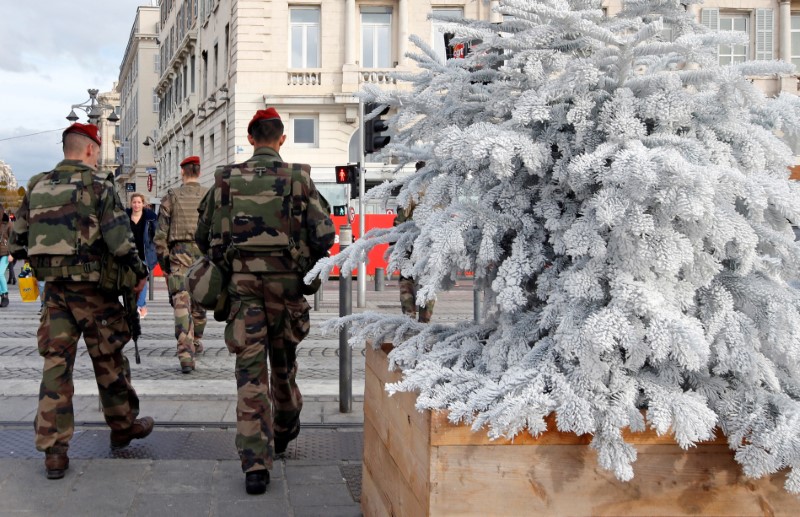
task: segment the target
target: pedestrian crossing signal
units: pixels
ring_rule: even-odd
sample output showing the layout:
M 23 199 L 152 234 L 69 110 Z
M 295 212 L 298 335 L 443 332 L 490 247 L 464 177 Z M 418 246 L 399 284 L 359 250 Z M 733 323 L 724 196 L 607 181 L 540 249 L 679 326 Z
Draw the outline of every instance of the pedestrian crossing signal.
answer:
M 333 215 L 336 216 L 343 216 L 347 215 L 347 206 L 345 205 L 337 205 L 333 206 Z
M 345 184 L 352 183 L 356 175 L 355 172 L 355 165 L 347 165 L 343 166 L 335 166 L 335 177 L 336 183 L 341 184 Z

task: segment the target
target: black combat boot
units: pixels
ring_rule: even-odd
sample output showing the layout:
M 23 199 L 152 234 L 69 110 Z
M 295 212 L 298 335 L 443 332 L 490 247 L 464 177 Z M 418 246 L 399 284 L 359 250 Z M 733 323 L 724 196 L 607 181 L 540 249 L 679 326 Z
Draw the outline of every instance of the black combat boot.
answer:
M 269 471 L 265 470 L 257 470 L 259 471 L 247 472 L 246 475 L 246 493 L 253 495 L 258 495 L 266 492 L 266 488 L 270 481 Z
M 0 307 L 7 307 L 9 304 L 9 300 L 7 292 L 6 294 L 4 294 L 0 295 Z
M 274 450 L 276 455 L 282 455 L 286 450 L 290 441 L 295 439 L 299 434 L 300 426 L 300 422 L 298 421 L 295 428 L 292 431 L 283 433 L 277 431 L 274 435 Z

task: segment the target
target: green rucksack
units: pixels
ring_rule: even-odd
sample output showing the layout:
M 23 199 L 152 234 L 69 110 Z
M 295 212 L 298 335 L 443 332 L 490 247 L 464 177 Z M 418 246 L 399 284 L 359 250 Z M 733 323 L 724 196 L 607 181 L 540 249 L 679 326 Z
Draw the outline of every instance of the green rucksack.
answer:
M 288 252 L 295 263 L 300 274 L 305 275 L 313 265 L 307 246 L 302 246 L 306 232 L 303 226 L 302 168 L 300 164 L 293 164 L 290 174 L 284 163 L 275 161 L 270 168 L 262 165 L 253 167 L 254 161 L 227 166 L 217 171 L 216 188 L 220 189 L 219 219 L 213 223 L 225 246 L 231 254 L 240 252 L 269 255 L 282 255 Z M 316 281 L 310 286 L 303 284 L 303 294 L 312 294 L 318 290 L 320 282 Z M 285 205 L 289 205 L 289 218 L 283 216 Z M 286 184 L 292 184 L 288 190 Z

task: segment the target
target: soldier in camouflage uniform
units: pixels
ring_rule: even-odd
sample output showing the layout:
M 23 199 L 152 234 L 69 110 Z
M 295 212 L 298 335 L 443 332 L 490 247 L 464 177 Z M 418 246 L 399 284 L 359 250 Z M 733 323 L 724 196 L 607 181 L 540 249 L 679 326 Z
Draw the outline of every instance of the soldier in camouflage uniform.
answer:
M 399 281 L 400 303 L 403 314 L 417 319 L 417 308 L 416 299 L 418 286 L 416 281 L 412 278 L 400 275 Z M 394 222 L 394 227 L 413 218 L 413 212 L 416 206 L 412 201 L 407 210 L 399 206 Z M 429 300 L 424 307 L 419 307 L 419 316 L 418 321 L 424 323 L 429 323 L 432 316 L 435 300 Z M 425 161 L 419 161 L 415 165 L 417 171 L 424 167 Z
M 46 281 L 45 304 L 38 332 L 38 349 L 44 360 L 38 408 L 34 423 L 36 449 L 45 452 L 45 465 L 48 479 L 58 479 L 64 476 L 69 464 L 67 452 L 74 428 L 72 372 L 79 338 L 82 334 L 92 361 L 105 419 L 111 430 L 111 446 L 126 446 L 133 439 L 143 438 L 151 432 L 154 424 L 150 416 L 138 420 L 139 400 L 130 382 L 130 368 L 122 349 L 132 337 L 118 295 L 98 289 L 102 259 L 110 254 L 119 265 L 134 271 L 137 284 L 128 286 L 136 292 L 142 291 L 148 273 L 147 268 L 138 257 L 127 217 L 114 188 L 113 175 L 101 176 L 95 171 L 101 142 L 96 125 L 75 123 L 63 132 L 64 159 L 52 171 L 39 174 L 31 179 L 15 222 L 9 246 L 12 255 L 19 260 L 28 258 L 37 278 Z
M 154 240 L 159 263 L 167 278 L 168 288 L 174 312 L 177 351 L 182 373 L 189 374 L 195 369 L 195 356 L 203 351 L 202 339 L 207 320 L 206 311 L 192 300 L 186 288 L 185 277 L 188 268 L 202 255 L 194 241 L 194 236 L 197 226 L 197 209 L 208 188 L 199 184 L 200 164 L 199 156 L 189 156 L 180 163 L 183 184 L 179 189 L 169 190 L 167 195 L 162 199 L 158 217 L 156 234 Z
M 296 348 L 309 331 L 309 306 L 303 294 L 302 274 L 309 264 L 326 255 L 334 240 L 334 227 L 311 178 L 309 165 L 284 163 L 278 153 L 285 139 L 283 122 L 274 108 L 257 111 L 248 127 L 248 140 L 256 151 L 247 163 L 218 168 L 215 174 L 215 184 L 201 204 L 196 241 L 218 266 L 232 273 L 228 289 L 231 305 L 225 330 L 226 346 L 236 357 L 235 371 L 238 391 L 236 443 L 248 493 L 259 494 L 265 492 L 274 455 L 282 453 L 299 432 L 302 397 L 296 382 L 297 369 Z

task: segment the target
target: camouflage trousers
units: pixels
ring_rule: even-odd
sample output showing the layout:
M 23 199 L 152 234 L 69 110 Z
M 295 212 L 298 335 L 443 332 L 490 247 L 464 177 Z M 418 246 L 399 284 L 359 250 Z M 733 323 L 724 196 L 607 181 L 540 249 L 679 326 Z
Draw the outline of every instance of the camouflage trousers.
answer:
M 44 300 L 45 304 L 38 332 L 38 350 L 44 361 L 37 413 L 34 421 L 36 449 L 43 451 L 51 447 L 66 451 L 74 430 L 74 416 L 72 402 L 74 389 L 72 376 L 78 341 L 82 333 L 92 362 L 106 422 L 112 430 L 124 430 L 130 428 L 139 412 L 139 400 L 130 382 L 130 367 L 122 349 L 131 338 L 128 325 L 124 318 L 124 310 L 117 297 L 99 291 L 94 282 L 46 282 Z
M 416 319 L 418 306 L 416 305 L 417 285 L 413 278 L 405 277 L 401 275 L 399 279 L 400 303 L 403 314 Z M 419 322 L 428 323 L 432 316 L 435 301 L 431 300 L 423 307 L 419 307 Z
M 237 425 L 236 444 L 244 473 L 271 468 L 274 454 L 274 435 L 289 437 L 299 430 L 299 415 L 302 408 L 302 396 L 296 382 L 297 369 L 296 350 L 299 343 L 309 332 L 309 305 L 300 291 L 300 277 L 296 274 L 252 274 L 234 273 L 229 288 L 231 307 L 225 330 L 225 342 L 230 352 L 236 354 L 235 373 L 237 384 Z
M 172 263 L 172 269 L 167 282 L 173 308 L 175 327 L 175 337 L 177 341 L 177 355 L 181 365 L 188 365 L 194 367 L 196 354 L 203 351 L 202 339 L 207 322 L 206 310 L 192 301 L 185 284 L 185 275 L 188 268 Z

